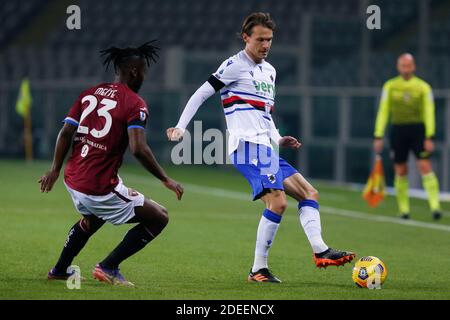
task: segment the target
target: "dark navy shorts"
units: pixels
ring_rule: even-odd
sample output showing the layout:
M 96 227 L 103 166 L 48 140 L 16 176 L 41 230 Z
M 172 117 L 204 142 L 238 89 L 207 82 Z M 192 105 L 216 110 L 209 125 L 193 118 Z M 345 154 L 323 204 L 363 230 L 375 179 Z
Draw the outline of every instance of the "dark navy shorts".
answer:
M 411 150 L 417 159 L 428 159 L 431 154 L 425 151 L 424 147 L 425 135 L 425 128 L 423 124 L 409 124 L 405 125 L 392 125 L 391 130 L 390 138 L 391 148 L 391 157 L 394 161 L 394 163 L 406 163 L 408 160 L 408 156 Z

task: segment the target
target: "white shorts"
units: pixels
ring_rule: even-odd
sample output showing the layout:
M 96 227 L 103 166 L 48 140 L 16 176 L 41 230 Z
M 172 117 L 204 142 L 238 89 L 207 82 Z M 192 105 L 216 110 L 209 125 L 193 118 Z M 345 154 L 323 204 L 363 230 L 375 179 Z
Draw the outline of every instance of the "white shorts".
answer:
M 97 196 L 95 195 L 87 195 L 71 188 L 65 183 L 66 187 L 72 198 L 74 204 L 77 211 L 83 215 L 94 215 L 97 217 L 114 225 L 119 225 L 124 224 L 135 216 L 134 208 L 137 207 L 143 206 L 145 198 L 142 194 L 132 189 L 126 187 L 121 179 L 113 191 L 106 195 Z

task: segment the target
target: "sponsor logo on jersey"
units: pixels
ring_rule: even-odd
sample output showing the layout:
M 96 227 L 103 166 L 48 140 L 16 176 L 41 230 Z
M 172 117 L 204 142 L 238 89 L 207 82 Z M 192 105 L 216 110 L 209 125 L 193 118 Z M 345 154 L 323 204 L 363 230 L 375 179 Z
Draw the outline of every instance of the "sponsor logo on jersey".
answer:
M 275 95 L 275 86 L 266 82 L 262 81 L 253 80 L 253 84 L 257 92 L 263 93 L 264 95 L 268 94 L 272 96 L 273 98 Z

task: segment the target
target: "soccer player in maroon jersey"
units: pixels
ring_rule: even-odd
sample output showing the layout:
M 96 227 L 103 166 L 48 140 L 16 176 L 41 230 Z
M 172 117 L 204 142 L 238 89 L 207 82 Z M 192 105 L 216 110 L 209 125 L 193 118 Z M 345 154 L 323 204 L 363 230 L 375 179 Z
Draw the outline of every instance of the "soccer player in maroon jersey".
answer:
M 129 230 L 120 244 L 102 261 L 93 270 L 93 277 L 106 283 L 133 286 L 119 273 L 119 263 L 142 249 L 164 229 L 168 222 L 168 213 L 166 208 L 151 200 L 145 199 L 142 194 L 125 186 L 118 175 L 124 154 L 129 144 L 131 152 L 151 174 L 160 179 L 164 186 L 176 193 L 178 200 L 183 196 L 183 189 L 180 184 L 168 177 L 155 158 L 146 141 L 145 127 L 148 117 L 148 109 L 143 99 L 137 94 L 144 80 L 150 61 L 156 62 L 157 48 L 149 42 L 139 47 L 120 49 L 114 47 L 101 51 L 107 69 L 112 61 L 116 74 L 115 83 L 103 83 L 83 92 L 71 108 L 57 139 L 52 167 L 39 180 L 41 192 L 50 192 L 57 179 L 65 158 L 72 144 L 72 153 L 65 167 L 64 182 L 76 208 L 84 216 L 70 230 L 65 244 L 57 264 L 48 272 L 48 279 L 66 280 L 71 274 L 66 271 L 73 260 L 85 245 L 90 237 L 107 221 L 115 225 L 127 223 L 138 223 L 135 227 Z

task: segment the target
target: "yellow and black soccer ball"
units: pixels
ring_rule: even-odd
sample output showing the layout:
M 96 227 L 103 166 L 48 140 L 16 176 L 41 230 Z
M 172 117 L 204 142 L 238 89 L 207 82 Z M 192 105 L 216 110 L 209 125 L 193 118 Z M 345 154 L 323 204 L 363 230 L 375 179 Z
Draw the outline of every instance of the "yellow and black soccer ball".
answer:
M 354 282 L 358 287 L 362 288 L 377 289 L 381 289 L 381 287 L 385 281 L 387 276 L 387 269 L 385 265 L 379 258 L 372 256 L 366 256 L 361 258 L 355 263 L 352 274 L 352 278 Z

